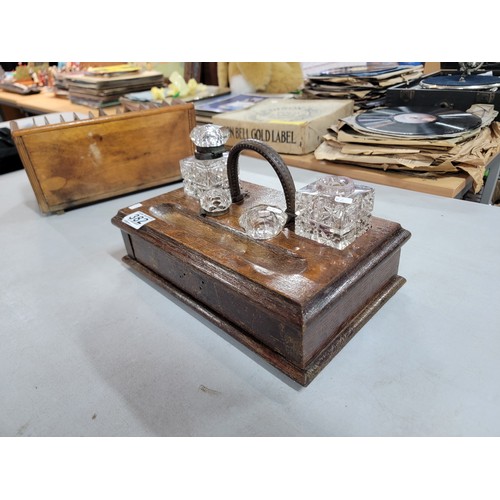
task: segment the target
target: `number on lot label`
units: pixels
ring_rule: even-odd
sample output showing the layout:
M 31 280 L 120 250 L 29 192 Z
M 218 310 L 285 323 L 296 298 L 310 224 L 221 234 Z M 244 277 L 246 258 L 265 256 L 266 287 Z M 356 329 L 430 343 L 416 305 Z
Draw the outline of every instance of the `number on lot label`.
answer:
M 123 218 L 123 222 L 137 229 L 141 228 L 144 225 L 156 219 L 141 211 L 137 211 L 128 215 Z

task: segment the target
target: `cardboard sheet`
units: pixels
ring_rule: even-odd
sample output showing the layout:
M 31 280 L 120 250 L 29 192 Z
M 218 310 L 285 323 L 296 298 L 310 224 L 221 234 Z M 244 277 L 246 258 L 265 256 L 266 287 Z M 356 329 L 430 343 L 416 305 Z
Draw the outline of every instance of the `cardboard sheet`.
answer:
M 500 152 L 500 123 L 494 120 L 498 114 L 493 105 L 473 105 L 468 111 L 475 114 L 481 118 L 481 127 L 457 137 L 430 139 L 423 137 L 414 138 L 402 136 L 393 136 L 371 133 L 358 127 L 354 115 L 342 118 L 330 127 L 328 133 L 324 135 L 322 144 L 314 152 L 315 159 L 354 164 L 386 170 L 402 170 L 421 174 L 425 172 L 438 175 L 462 171 L 471 176 L 475 193 L 479 192 L 483 185 L 483 179 L 488 162 Z

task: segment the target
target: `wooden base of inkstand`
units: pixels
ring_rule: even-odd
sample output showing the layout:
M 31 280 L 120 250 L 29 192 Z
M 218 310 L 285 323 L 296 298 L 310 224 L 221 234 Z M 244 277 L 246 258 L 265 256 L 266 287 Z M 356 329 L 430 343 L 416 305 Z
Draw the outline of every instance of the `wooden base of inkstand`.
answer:
M 232 204 L 228 212 L 218 217 L 200 216 L 198 200 L 186 195 L 182 188 L 142 202 L 140 210 L 155 219 L 137 229 L 123 222 L 124 218 L 138 209 L 124 208 L 111 221 L 121 230 L 127 253 L 123 260 L 143 276 L 186 304 L 299 384 L 307 386 L 341 349 L 406 281 L 398 273 L 401 247 L 411 235 L 397 223 L 373 217 L 371 228 L 343 251 L 303 238 L 287 227 L 272 240 L 260 241 L 249 238 L 237 223 L 245 208 L 262 203 L 273 204 L 281 193 L 269 188 L 241 181 L 242 189 L 249 194 L 243 204 Z

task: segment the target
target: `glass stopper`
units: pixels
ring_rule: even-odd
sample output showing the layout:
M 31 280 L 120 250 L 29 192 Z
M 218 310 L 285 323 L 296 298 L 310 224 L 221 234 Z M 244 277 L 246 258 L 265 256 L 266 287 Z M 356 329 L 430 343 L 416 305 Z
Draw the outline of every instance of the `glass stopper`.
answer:
M 197 148 L 199 147 L 204 148 L 219 147 L 224 145 L 230 137 L 230 132 L 229 128 L 222 126 L 211 124 L 206 124 L 204 125 L 200 125 L 193 128 L 190 134 L 190 138 Z

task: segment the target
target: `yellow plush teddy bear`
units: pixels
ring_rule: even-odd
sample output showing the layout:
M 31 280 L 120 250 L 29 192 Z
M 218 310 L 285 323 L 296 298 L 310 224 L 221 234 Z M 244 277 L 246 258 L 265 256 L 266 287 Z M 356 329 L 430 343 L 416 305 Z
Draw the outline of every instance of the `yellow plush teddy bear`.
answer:
M 297 62 L 217 62 L 217 73 L 219 86 L 224 87 L 229 87 L 233 93 L 261 92 L 274 94 L 291 92 L 303 88 L 304 78 L 301 63 Z

